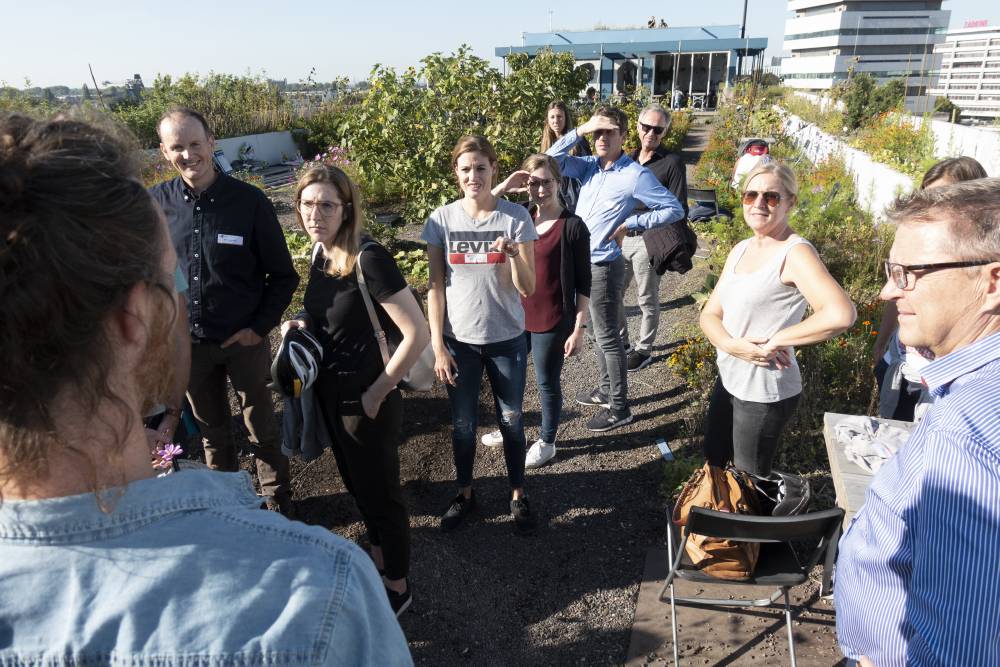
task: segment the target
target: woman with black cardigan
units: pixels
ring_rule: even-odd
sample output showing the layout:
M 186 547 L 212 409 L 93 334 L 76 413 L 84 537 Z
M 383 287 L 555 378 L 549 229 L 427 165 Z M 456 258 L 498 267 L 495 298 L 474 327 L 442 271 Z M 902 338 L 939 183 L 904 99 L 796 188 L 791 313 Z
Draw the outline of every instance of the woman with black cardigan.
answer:
M 532 355 L 541 404 L 542 420 L 539 438 L 531 445 L 526 456 L 526 468 L 537 468 L 551 460 L 556 454 L 556 438 L 562 406 L 561 373 L 564 359 L 574 354 L 582 346 L 582 331 L 587 321 L 591 279 L 589 231 L 581 219 L 565 208 L 560 196 L 561 173 L 555 159 L 545 154 L 533 154 L 524 161 L 521 168 L 494 189 L 493 195 L 527 191 L 529 195 L 529 207 L 539 238 L 535 243 L 536 290 L 530 297 L 522 297 L 525 313 L 525 334 Z M 483 435 L 482 443 L 492 446 L 502 443 L 499 430 Z

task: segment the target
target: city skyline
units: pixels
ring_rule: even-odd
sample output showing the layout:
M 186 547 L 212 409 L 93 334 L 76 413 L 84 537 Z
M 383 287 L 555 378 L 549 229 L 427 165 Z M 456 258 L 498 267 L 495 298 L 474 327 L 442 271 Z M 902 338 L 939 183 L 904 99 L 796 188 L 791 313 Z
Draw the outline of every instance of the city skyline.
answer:
M 171 4 L 143 2 L 126 3 L 102 0 L 87 4 L 88 12 L 80 16 L 80 6 L 64 0 L 32 5 L 3 0 L 0 5 L 10 25 L 21 25 L 23 29 L 9 31 L 0 50 L 0 82 L 22 88 L 28 78 L 35 87 L 91 85 L 88 64 L 92 65 L 98 82 L 109 81 L 117 85 L 139 72 L 148 86 L 160 74 L 208 73 L 257 74 L 294 83 L 305 79 L 315 67 L 314 79 L 322 82 L 346 75 L 353 81 L 365 79 L 376 63 L 400 69 L 417 65 L 420 59 L 434 52 L 449 53 L 467 43 L 474 53 L 500 68 L 500 60 L 493 55 L 494 46 L 518 43 L 522 33 L 555 30 L 588 30 L 598 26 L 642 26 L 651 15 L 677 26 L 740 24 L 743 0 L 718 0 L 698 6 L 672 6 L 659 11 L 635 5 L 612 15 L 608 3 L 591 0 L 539 3 L 511 0 L 498 10 L 452 2 L 415 4 L 395 2 L 340 8 L 308 2 L 278 10 L 263 0 L 209 4 L 178 0 Z M 785 20 L 788 16 L 786 0 L 749 0 L 747 36 L 768 38 L 767 59 L 781 55 Z M 965 20 L 988 20 L 992 26 L 1000 23 L 1000 10 L 985 0 L 945 0 L 943 8 L 952 11 L 950 28 L 961 28 Z M 151 41 L 146 30 L 152 30 L 157 39 Z

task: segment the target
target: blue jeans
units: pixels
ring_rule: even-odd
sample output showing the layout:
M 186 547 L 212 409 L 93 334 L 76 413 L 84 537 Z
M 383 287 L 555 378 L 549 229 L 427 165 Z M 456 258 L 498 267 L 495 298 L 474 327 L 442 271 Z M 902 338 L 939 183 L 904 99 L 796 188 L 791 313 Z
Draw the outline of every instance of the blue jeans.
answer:
M 565 319 L 552 329 L 543 333 L 526 332 L 525 336 L 528 347 L 532 355 L 541 406 L 541 422 L 540 439 L 551 444 L 555 442 L 560 420 L 562 404 L 561 382 L 560 378 L 564 360 L 564 345 L 570 333 L 573 320 Z
M 497 420 L 503 439 L 504 453 L 510 486 L 513 490 L 523 486 L 526 448 L 522 410 L 526 376 L 527 354 L 525 337 L 521 335 L 509 340 L 481 345 L 469 344 L 445 337 L 445 345 L 457 364 L 456 386 L 446 385 L 451 407 L 453 431 L 453 450 L 458 486 L 463 488 L 471 485 L 476 449 L 476 433 L 478 417 L 478 400 L 483 369 L 485 368 L 493 395 Z

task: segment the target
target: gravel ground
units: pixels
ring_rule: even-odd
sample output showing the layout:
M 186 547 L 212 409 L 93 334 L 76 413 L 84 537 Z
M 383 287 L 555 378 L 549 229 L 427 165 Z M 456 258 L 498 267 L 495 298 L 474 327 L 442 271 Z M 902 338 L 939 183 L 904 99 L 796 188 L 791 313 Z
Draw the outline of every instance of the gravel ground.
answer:
M 645 555 L 649 547 L 664 544 L 664 501 L 660 488 L 664 466 L 654 442 L 659 437 L 674 441 L 693 412 L 693 394 L 667 370 L 666 357 L 693 327 L 698 313 L 690 294 L 702 286 L 707 268 L 701 261 L 686 275 L 666 273 L 661 283 L 661 321 L 651 366 L 629 376 L 629 397 L 634 423 L 606 434 L 592 434 L 583 426 L 595 409 L 575 404 L 575 393 L 596 386 L 597 374 L 592 348 L 567 361 L 562 374 L 564 409 L 554 462 L 528 474 L 526 486 L 539 526 L 530 537 L 515 533 L 508 505 L 508 487 L 501 448 L 479 447 L 474 471 L 479 513 L 454 533 L 442 533 L 438 520 L 456 491 L 450 439 L 450 419 L 445 389 L 408 394 L 404 402 L 406 441 L 400 452 L 402 485 L 411 514 L 413 606 L 400 620 L 417 665 L 468 663 L 477 665 L 622 664 L 625 659 Z M 292 488 L 299 518 L 365 544 L 364 529 L 354 502 L 344 488 L 330 452 L 307 465 L 294 460 Z M 529 367 L 524 407 L 528 443 L 536 439 L 541 418 L 533 368 Z M 686 143 L 685 161 L 694 163 L 710 128 L 696 123 Z M 480 396 L 480 435 L 497 427 L 486 382 Z M 626 294 L 626 311 L 632 332 L 638 332 L 639 315 L 632 284 Z M 277 209 L 284 225 L 295 225 L 289 201 L 277 201 Z M 400 237 L 415 239 L 420 230 L 410 226 Z

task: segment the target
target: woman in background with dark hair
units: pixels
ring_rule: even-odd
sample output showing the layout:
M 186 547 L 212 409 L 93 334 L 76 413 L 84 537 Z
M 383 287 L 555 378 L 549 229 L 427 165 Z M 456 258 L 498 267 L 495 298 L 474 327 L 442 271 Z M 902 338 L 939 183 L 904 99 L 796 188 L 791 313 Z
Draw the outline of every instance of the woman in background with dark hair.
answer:
M 538 237 L 527 209 L 492 194 L 497 168 L 497 154 L 488 140 L 480 136 L 462 136 L 452 152 L 452 167 L 464 197 L 435 210 L 428 219 L 421 238 L 427 243 L 429 270 L 428 308 L 436 377 L 446 385 L 451 406 L 453 451 L 459 491 L 440 520 L 443 531 L 457 528 L 477 506 L 472 486 L 480 383 L 485 369 L 492 392 L 511 491 L 510 508 L 517 530 L 530 530 L 535 524 L 524 489 L 525 441 L 522 411 L 526 369 L 525 315 L 521 300 L 535 292 L 534 242 Z
M 282 325 L 282 334 L 295 327 L 307 328 L 323 346 L 323 362 L 314 387 L 344 485 L 355 499 L 368 532 L 372 558 L 383 577 L 392 608 L 398 616 L 410 605 L 412 598 L 407 579 L 410 553 L 409 518 L 399 484 L 399 448 L 402 443 L 402 397 L 396 386 L 414 364 L 430 339 L 423 313 L 391 255 L 382 246 L 361 234 L 364 220 L 357 185 L 338 167 L 319 165 L 306 169 L 296 187 L 296 217 L 299 225 L 319 247 L 314 256 L 304 297 L 304 311 Z M 384 331 L 397 333 L 400 342 L 388 362 L 384 364 L 361 291 L 367 288 Z M 357 275 L 363 271 L 365 285 L 360 284 Z
M 567 105 L 562 100 L 555 100 L 548 105 L 539 148 L 539 153 L 544 153 L 561 137 L 568 131 L 575 127 L 575 121 Z M 567 210 L 573 214 L 578 199 L 581 185 L 578 180 L 563 176 L 560 181 L 560 196 Z M 576 156 L 587 156 L 593 154 L 586 138 L 581 136 L 569 154 Z
M 920 377 L 920 370 L 932 360 L 930 351 L 902 346 L 898 339 L 898 309 L 895 301 L 887 301 L 884 305 L 873 350 L 874 371 L 879 389 L 879 416 L 905 421 L 918 421 L 931 402 Z M 970 157 L 962 156 L 940 161 L 929 168 L 922 178 L 920 189 L 923 190 L 987 177 L 986 171 L 979 162 Z M 888 374 L 889 382 L 884 381 Z

